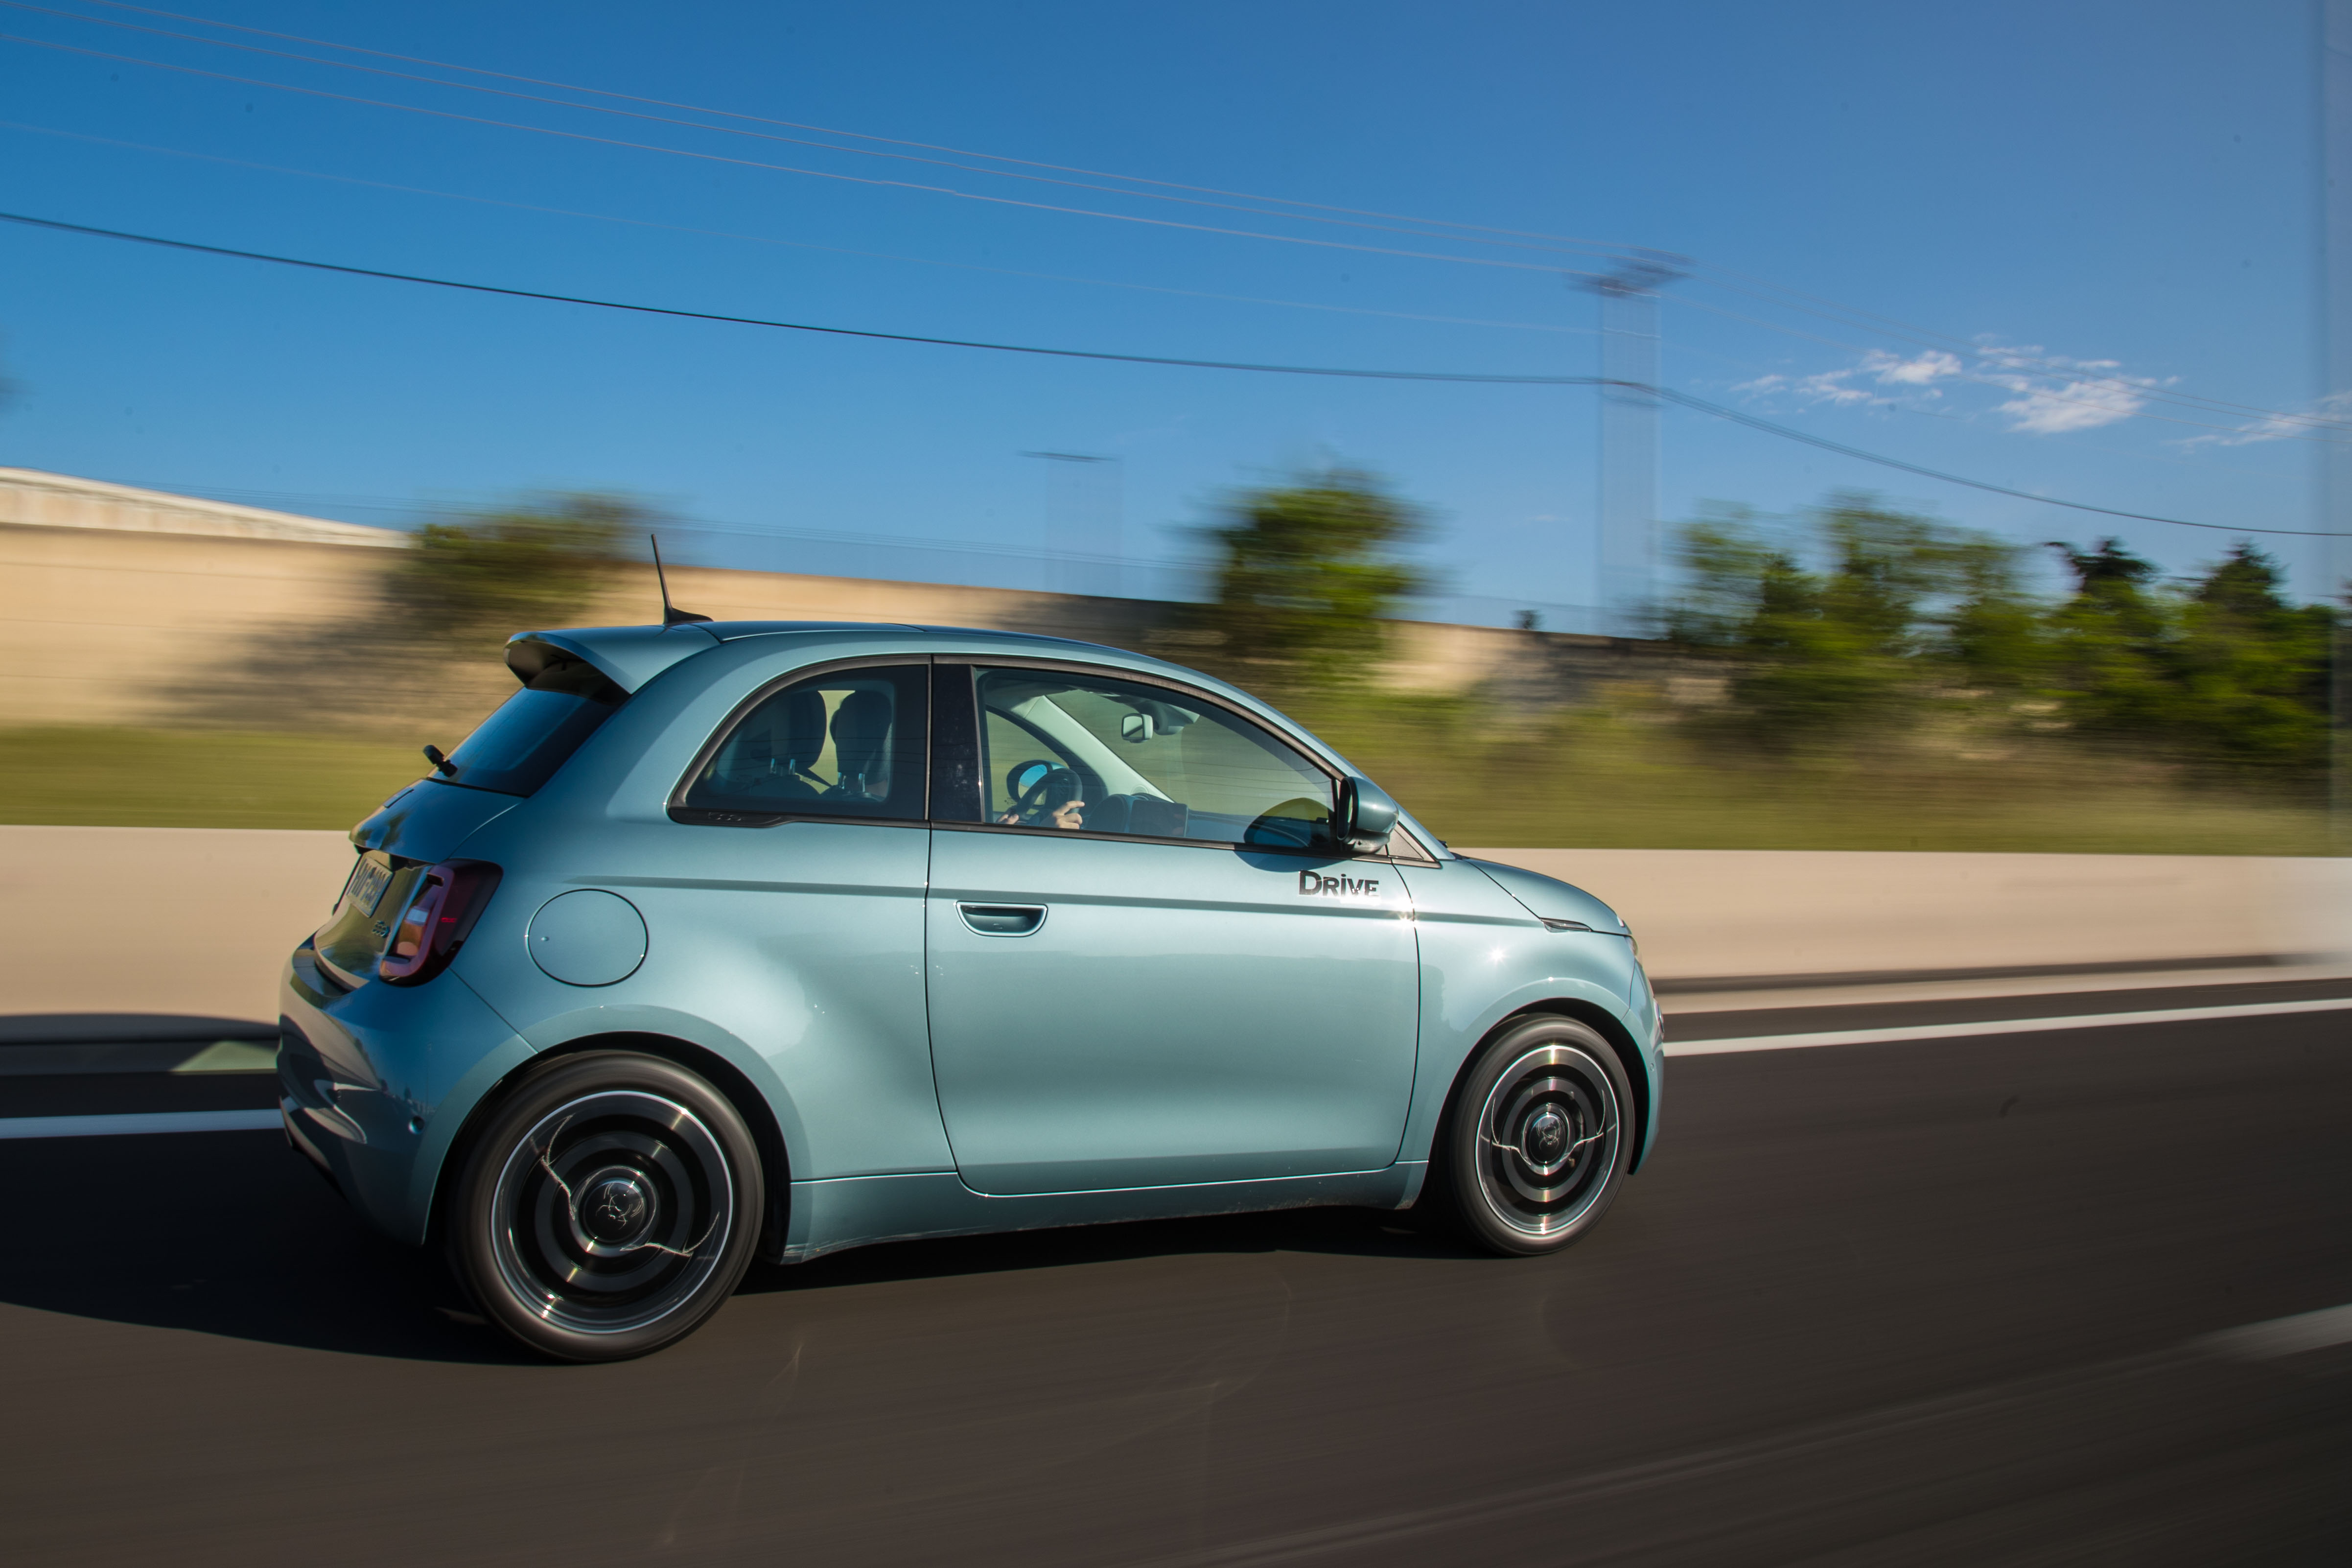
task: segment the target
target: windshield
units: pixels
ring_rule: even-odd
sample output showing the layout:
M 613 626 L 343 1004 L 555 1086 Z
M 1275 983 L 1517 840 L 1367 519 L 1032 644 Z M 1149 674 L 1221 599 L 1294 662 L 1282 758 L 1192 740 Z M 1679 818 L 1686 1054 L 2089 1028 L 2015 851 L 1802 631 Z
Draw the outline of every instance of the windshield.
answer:
M 447 782 L 509 795 L 528 795 L 539 789 L 625 700 L 626 693 L 583 662 L 565 660 L 551 664 L 485 720 L 448 758 Z

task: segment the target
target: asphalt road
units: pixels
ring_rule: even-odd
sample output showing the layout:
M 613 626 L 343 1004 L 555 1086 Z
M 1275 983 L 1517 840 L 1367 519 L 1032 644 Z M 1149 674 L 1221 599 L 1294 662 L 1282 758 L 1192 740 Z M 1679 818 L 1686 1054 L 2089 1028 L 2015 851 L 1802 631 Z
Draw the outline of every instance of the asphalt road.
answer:
M 368 1236 L 274 1135 L 247 1133 L 0 1142 L 0 1186 L 13 1211 L 0 1287 L 0 1555 L 15 1563 L 2329 1563 L 2352 1562 L 2352 1345 L 2250 1360 L 2203 1335 L 2352 1301 L 2352 1012 L 1677 1058 L 1664 1144 L 1593 1237 L 1559 1258 L 1517 1262 L 1467 1256 L 1402 1215 L 1323 1211 L 885 1247 L 761 1274 L 695 1339 L 646 1362 L 588 1369 L 530 1363 L 463 1314 L 425 1259 Z M 45 1110 L 98 1108 L 89 1086 L 43 1089 Z M 1838 1027 L 1820 1012 L 1771 1018 L 1775 1029 Z

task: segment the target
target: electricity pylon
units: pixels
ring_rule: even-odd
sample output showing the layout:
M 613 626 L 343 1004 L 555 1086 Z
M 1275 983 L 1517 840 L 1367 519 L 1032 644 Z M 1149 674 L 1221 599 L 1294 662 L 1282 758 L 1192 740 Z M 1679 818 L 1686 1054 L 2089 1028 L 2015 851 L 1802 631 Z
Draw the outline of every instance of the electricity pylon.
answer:
M 2320 531 L 2335 536 L 2323 539 L 2324 595 L 2336 615 L 2331 678 L 2330 795 L 2336 851 L 2352 851 L 2352 605 L 2346 602 L 2352 586 L 2352 0 L 2325 0 L 2317 6 L 2321 148 L 2321 296 L 2325 410 L 2344 423 L 2323 427 Z
M 1640 250 L 1622 258 L 1612 272 L 1578 279 L 1599 297 L 1601 374 L 1595 570 L 1596 599 L 1606 635 L 1626 637 L 1654 635 L 1660 556 L 1658 401 L 1653 391 L 1660 377 L 1657 289 L 1686 274 L 1686 258 L 1659 252 Z

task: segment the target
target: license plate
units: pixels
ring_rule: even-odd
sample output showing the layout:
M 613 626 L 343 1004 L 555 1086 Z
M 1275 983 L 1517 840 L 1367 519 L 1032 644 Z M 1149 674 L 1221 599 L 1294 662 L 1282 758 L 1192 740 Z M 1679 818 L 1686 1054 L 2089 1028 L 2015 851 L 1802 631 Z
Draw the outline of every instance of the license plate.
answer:
M 347 908 L 357 908 L 362 915 L 372 916 L 391 878 L 390 868 L 364 858 L 354 872 L 347 889 L 344 901 Z

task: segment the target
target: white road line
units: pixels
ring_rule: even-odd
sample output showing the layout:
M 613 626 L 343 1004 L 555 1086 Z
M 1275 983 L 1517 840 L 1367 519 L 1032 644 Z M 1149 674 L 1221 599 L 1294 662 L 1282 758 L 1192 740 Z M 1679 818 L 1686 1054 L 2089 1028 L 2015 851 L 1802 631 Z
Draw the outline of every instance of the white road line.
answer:
M 2343 1305 L 2221 1331 L 2191 1342 L 2192 1347 L 2233 1359 L 2268 1360 L 2352 1342 L 2352 1305 Z
M 1923 1026 L 1665 1043 L 1663 1052 L 1669 1057 L 1928 1040 L 2291 1015 L 2352 1009 L 2352 996 L 2312 1000 Z M 276 1130 L 281 1121 L 275 1110 L 114 1114 L 0 1119 L 0 1140 L 16 1139 Z
M 1663 1048 L 1667 1057 L 1704 1055 L 1835 1046 L 1896 1043 L 1974 1037 L 2231 1019 L 2352 1009 L 2352 997 L 2060 1016 L 1991 1020 L 1885 1028 L 1667 1042 Z
M 76 1115 L 0 1119 L 0 1140 L 279 1130 L 282 1124 L 278 1110 L 225 1110 L 198 1111 Z

